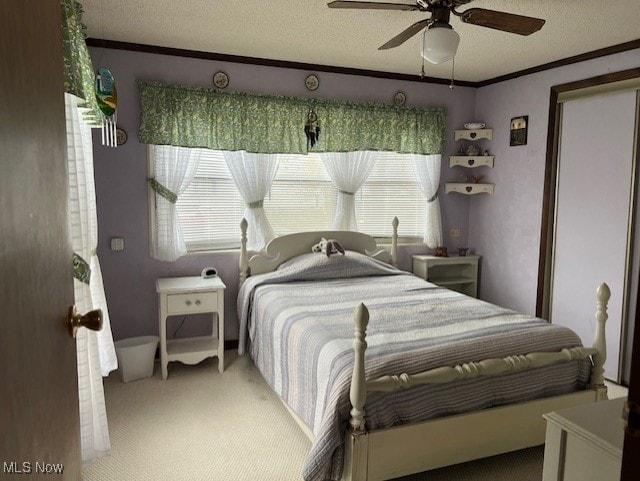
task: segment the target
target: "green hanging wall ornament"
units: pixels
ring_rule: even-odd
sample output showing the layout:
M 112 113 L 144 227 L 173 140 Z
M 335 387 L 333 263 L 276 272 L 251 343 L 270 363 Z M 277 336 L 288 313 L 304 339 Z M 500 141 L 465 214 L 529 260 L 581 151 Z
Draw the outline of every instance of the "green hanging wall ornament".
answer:
M 304 129 L 305 134 L 307 138 L 307 151 L 314 147 L 314 146 L 319 140 L 321 130 L 320 126 L 320 122 L 316 114 L 312 108 L 310 108 L 307 114 L 307 117 Z
M 102 133 L 102 144 L 113 147 L 117 147 L 116 127 L 117 119 L 117 92 L 114 78 L 110 71 L 105 67 L 101 67 L 96 71 L 95 84 L 96 97 L 99 108 L 103 114 Z

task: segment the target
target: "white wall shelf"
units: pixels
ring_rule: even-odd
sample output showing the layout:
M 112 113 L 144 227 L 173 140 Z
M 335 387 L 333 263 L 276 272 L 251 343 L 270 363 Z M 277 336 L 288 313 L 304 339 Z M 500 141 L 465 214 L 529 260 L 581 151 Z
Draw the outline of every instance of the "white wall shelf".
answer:
M 450 163 L 450 167 L 458 166 L 471 168 L 482 167 L 486 166 L 487 167 L 493 168 L 494 164 L 494 156 L 449 156 Z
M 494 191 L 494 184 L 482 183 L 445 183 L 445 193 L 449 193 L 454 192 L 466 195 L 471 195 L 484 193 L 488 194 L 493 195 Z
M 463 140 L 469 140 L 474 141 L 484 139 L 492 140 L 493 129 L 464 129 L 460 130 L 454 130 L 454 141 Z

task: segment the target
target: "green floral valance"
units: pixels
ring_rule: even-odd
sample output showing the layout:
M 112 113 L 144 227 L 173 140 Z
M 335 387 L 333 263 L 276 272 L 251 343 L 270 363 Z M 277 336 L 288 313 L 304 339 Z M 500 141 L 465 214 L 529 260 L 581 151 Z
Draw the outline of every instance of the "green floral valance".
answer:
M 85 27 L 81 22 L 83 10 L 81 4 L 74 0 L 62 0 L 62 29 L 64 73 L 64 85 L 65 91 L 74 95 L 85 101 L 79 105 L 83 110 L 85 120 L 92 125 L 102 125 L 102 115 L 97 104 L 94 85 L 94 74 L 85 39 Z
M 265 153 L 307 153 L 307 139 L 304 128 L 309 110 L 313 109 L 320 123 L 320 136 L 312 151 L 340 152 L 368 150 L 394 151 L 403 153 L 438 154 L 444 151 L 447 107 L 429 108 L 411 108 L 373 104 L 364 104 L 312 99 L 222 92 L 214 89 L 166 85 L 154 82 L 139 82 L 140 104 L 140 118 L 139 139 L 142 143 L 191 147 L 202 147 L 220 150 L 242 150 Z

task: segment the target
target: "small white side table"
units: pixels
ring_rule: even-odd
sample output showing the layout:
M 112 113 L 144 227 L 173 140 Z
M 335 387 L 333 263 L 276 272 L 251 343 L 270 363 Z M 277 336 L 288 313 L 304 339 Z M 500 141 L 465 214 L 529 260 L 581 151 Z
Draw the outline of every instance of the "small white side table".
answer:
M 167 366 L 170 361 L 178 361 L 191 365 L 196 364 L 209 357 L 217 356 L 219 361 L 218 365 L 220 374 L 224 369 L 224 290 L 226 286 L 219 277 L 205 279 L 198 276 L 192 277 L 160 278 L 156 280 L 156 290 L 159 295 L 160 358 L 162 371 L 162 379 L 166 380 L 168 373 Z M 168 316 L 177 315 L 199 314 L 201 313 L 212 313 L 213 327 L 211 336 L 202 336 L 187 338 L 167 339 L 166 330 L 166 321 Z
M 413 274 L 435 284 L 441 286 L 457 291 L 472 297 L 477 297 L 477 285 L 479 256 L 475 255 L 442 257 L 430 255 L 413 255 Z

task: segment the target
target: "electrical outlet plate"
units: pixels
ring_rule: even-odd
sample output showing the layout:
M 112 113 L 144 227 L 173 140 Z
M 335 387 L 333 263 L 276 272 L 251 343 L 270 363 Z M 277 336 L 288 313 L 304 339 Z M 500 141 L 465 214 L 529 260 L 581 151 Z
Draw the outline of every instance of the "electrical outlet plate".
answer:
M 450 236 L 451 238 L 455 238 L 460 237 L 460 229 L 455 228 L 451 228 L 453 229 L 450 229 Z
M 120 237 L 113 237 L 110 242 L 110 246 L 112 251 L 123 251 L 124 249 L 124 238 Z

